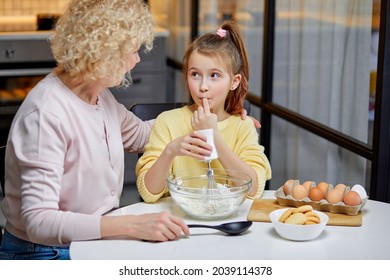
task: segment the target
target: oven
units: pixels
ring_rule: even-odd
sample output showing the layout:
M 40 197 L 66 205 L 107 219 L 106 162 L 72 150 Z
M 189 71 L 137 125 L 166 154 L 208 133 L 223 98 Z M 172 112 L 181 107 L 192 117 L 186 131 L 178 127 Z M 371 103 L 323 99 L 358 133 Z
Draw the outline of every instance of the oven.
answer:
M 34 86 L 49 73 L 50 73 L 55 65 L 55 61 L 52 56 L 48 39 L 51 33 L 49 32 L 35 31 L 37 32 L 18 32 L 0 33 L 0 146 L 5 145 L 8 134 L 13 118 L 22 102 L 30 90 Z

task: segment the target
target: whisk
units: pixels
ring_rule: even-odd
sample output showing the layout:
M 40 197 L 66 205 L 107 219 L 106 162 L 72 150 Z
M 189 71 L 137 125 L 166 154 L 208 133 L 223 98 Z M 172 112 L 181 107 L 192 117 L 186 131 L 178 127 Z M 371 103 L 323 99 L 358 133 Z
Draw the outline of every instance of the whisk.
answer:
M 211 189 L 215 189 L 216 187 L 216 183 L 214 177 L 214 172 L 212 168 L 211 167 L 211 161 L 207 161 L 208 168 L 207 172 L 208 182 L 208 187 L 209 191 Z

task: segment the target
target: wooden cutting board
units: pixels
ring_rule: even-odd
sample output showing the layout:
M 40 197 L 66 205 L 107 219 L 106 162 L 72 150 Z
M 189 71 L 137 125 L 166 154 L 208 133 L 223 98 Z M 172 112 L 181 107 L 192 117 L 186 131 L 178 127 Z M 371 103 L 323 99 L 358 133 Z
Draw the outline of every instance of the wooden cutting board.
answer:
M 279 205 L 276 199 L 257 199 L 254 200 L 247 217 L 248 221 L 259 222 L 270 222 L 269 213 L 275 210 L 283 208 L 288 208 L 288 206 L 283 206 Z M 327 212 L 323 212 L 329 216 L 329 221 L 327 225 L 338 226 L 362 226 L 362 214 L 361 210 L 358 214 L 353 216 L 344 214 L 338 214 Z

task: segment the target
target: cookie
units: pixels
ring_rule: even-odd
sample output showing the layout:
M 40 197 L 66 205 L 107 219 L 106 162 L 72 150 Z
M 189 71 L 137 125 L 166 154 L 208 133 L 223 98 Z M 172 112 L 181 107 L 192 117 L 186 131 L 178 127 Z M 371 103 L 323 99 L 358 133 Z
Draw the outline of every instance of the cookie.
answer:
M 294 208 L 293 211 L 293 213 L 304 213 L 310 211 L 314 210 L 312 209 L 314 208 L 310 205 L 304 205 L 297 208 Z
M 318 224 L 318 223 L 311 221 L 305 220 L 307 221 L 303 224 L 306 225 L 313 225 Z
M 294 209 L 290 208 L 288 209 L 283 213 L 279 219 L 279 223 L 280 222 L 284 223 L 287 218 L 292 214 L 293 210 Z
M 308 221 L 313 222 L 317 224 L 320 223 L 320 219 L 317 217 L 312 216 L 308 216 L 308 218 L 306 215 L 306 221 Z
M 316 213 L 312 211 L 309 211 L 304 213 L 307 217 L 314 217 L 320 219 L 320 218 L 317 213 Z
M 310 216 L 319 217 L 317 213 L 313 211 L 308 211 L 304 213 L 308 218 Z
M 286 224 L 303 225 L 306 221 L 306 216 L 302 213 L 294 213 L 288 217 L 285 221 Z

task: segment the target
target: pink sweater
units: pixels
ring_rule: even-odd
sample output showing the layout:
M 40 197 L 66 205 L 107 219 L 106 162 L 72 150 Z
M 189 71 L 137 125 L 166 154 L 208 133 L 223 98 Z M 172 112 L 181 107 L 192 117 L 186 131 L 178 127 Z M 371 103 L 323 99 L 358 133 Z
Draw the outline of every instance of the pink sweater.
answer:
M 18 111 L 13 122 L 8 140 L 6 154 L 6 196 L 1 207 L 7 220 L 6 229 L 17 237 L 37 243 L 50 245 L 67 244 L 74 240 L 86 240 L 100 238 L 100 219 L 101 215 L 119 206 L 119 200 L 122 192 L 124 173 L 124 149 L 128 151 L 141 151 L 148 140 L 152 122 L 143 122 L 116 101 L 108 89 L 100 93 L 98 105 L 87 104 L 70 91 L 54 74 L 50 74 L 30 92 Z

